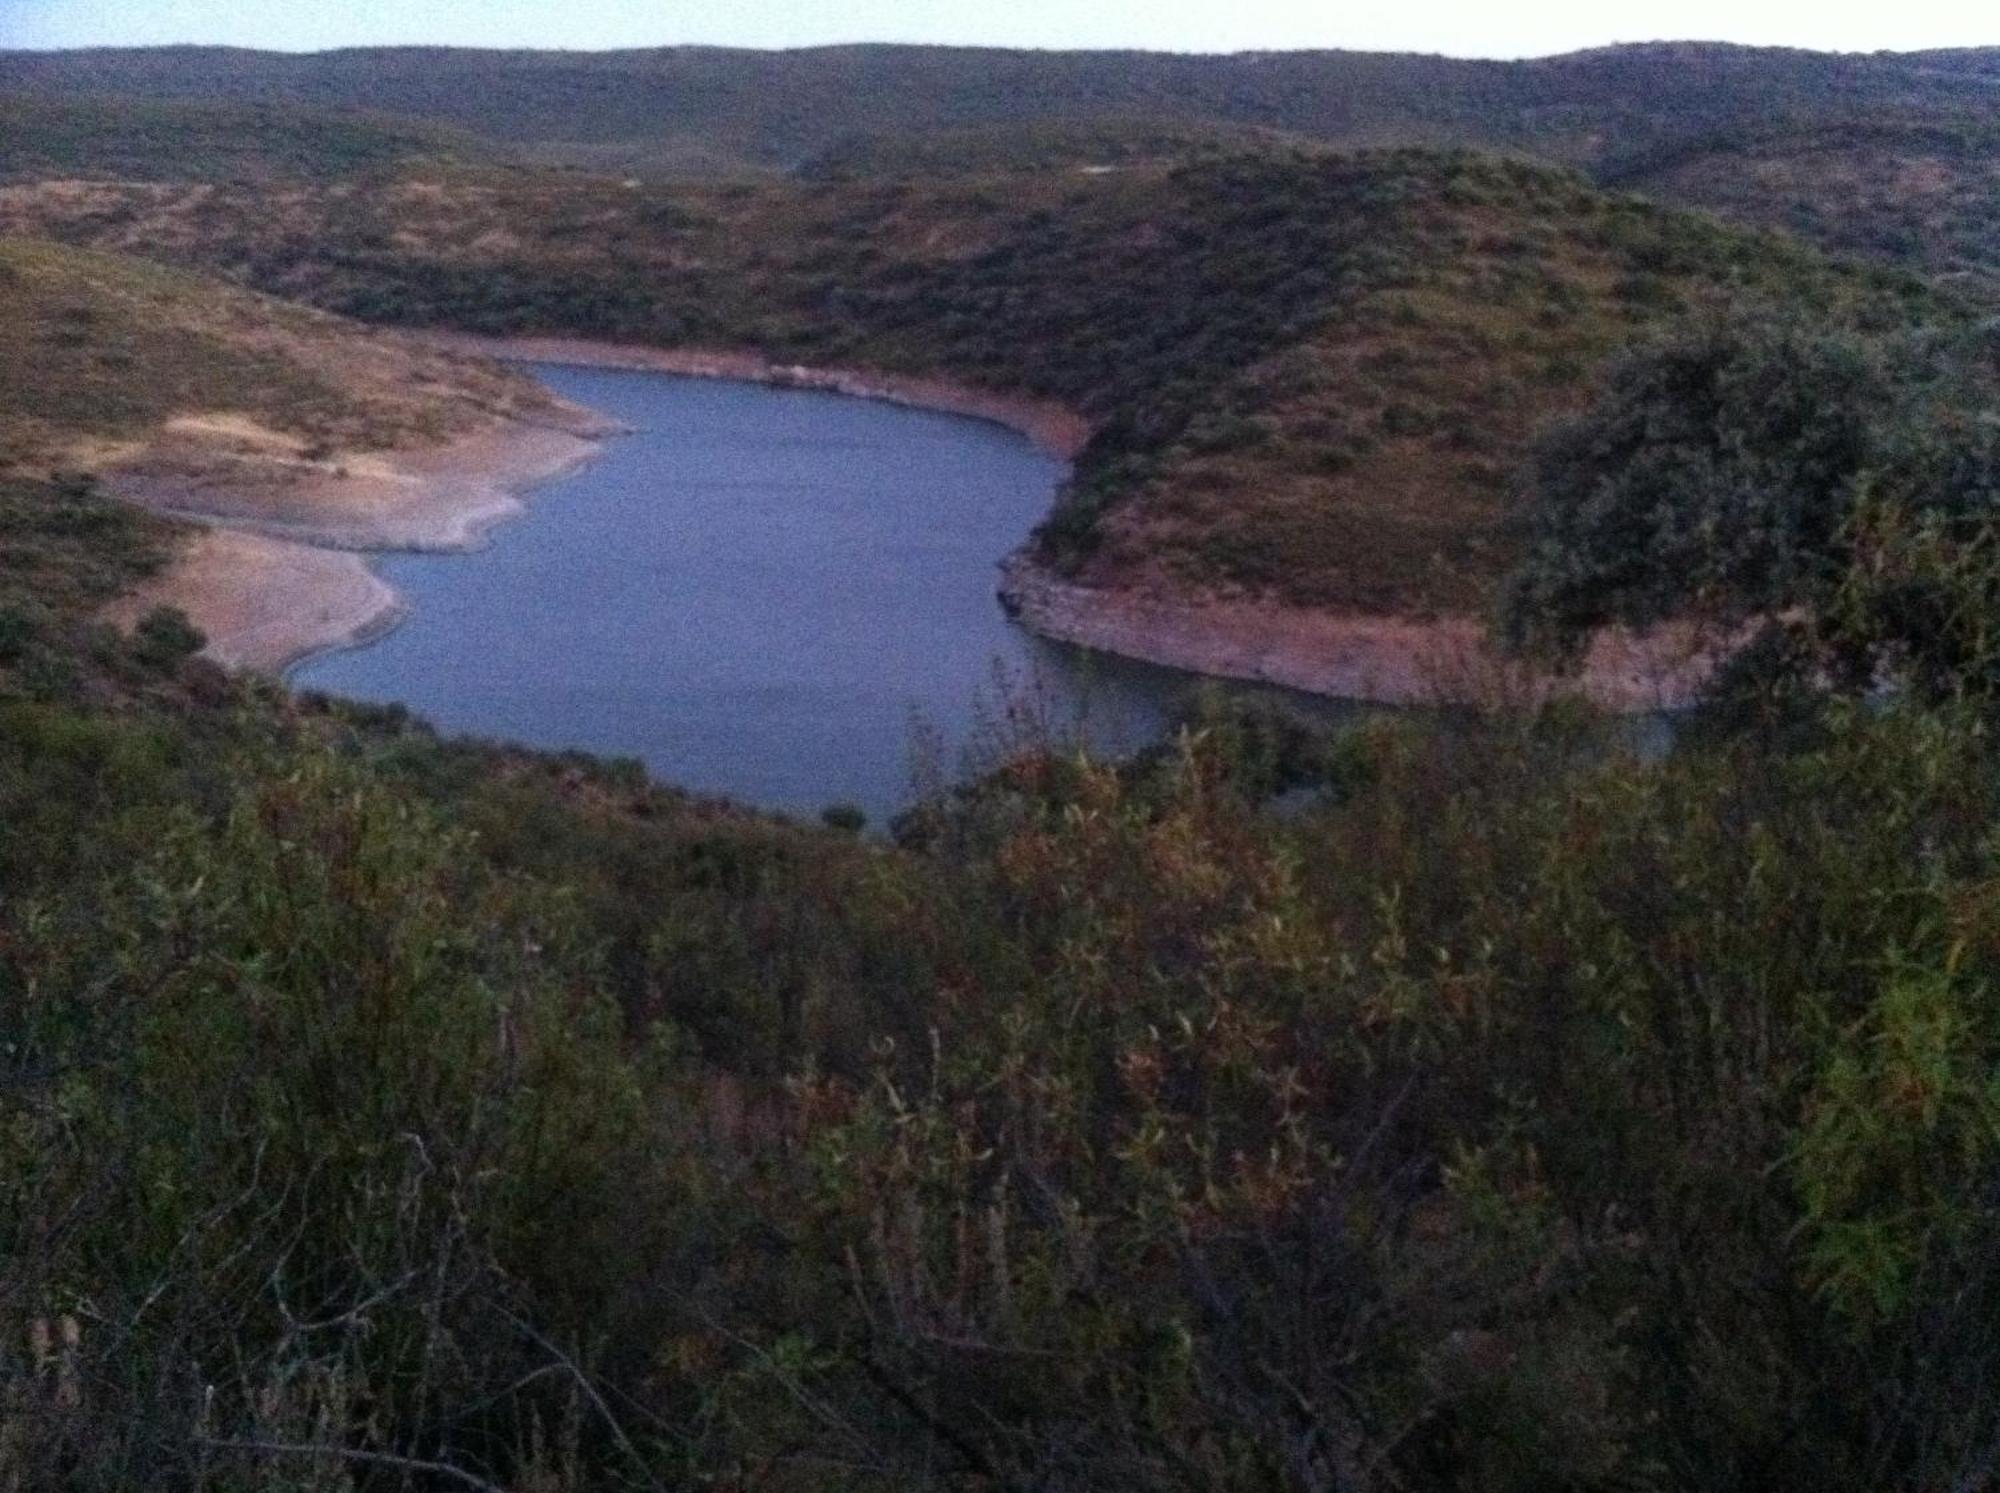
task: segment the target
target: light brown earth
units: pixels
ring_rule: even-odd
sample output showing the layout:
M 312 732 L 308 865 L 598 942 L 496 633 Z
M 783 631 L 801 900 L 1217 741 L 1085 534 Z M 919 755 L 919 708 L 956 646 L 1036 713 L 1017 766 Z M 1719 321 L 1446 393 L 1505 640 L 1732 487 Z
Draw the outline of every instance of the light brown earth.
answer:
M 436 444 L 392 450 L 335 452 L 315 461 L 303 458 L 297 441 L 232 417 L 186 417 L 171 421 L 158 438 L 104 466 L 100 472 L 109 491 L 155 509 L 333 548 L 376 550 L 458 550 L 476 546 L 488 528 L 520 511 L 519 491 L 563 475 L 588 459 L 614 426 L 576 410 L 559 426 L 502 419 Z
M 934 379 L 917 378 L 864 370 L 778 364 L 754 353 L 733 350 L 663 349 L 562 337 L 492 337 L 451 333 L 424 333 L 420 338 L 431 346 L 508 361 L 626 369 L 815 389 L 989 420 L 1020 431 L 1043 448 L 1068 460 L 1079 453 L 1092 435 L 1092 422 L 1062 404 Z
M 208 525 L 154 578 L 112 608 L 110 619 L 128 625 L 153 606 L 179 606 L 208 637 L 208 654 L 227 666 L 275 673 L 311 653 L 352 644 L 385 631 L 402 615 L 399 597 L 372 569 L 361 551 L 476 548 L 492 525 L 520 511 L 522 492 L 572 471 L 596 453 L 597 439 L 616 427 L 570 406 L 558 428 L 507 418 L 438 445 L 383 452 L 334 453 L 317 462 L 304 461 L 291 439 L 233 417 L 189 417 L 171 422 L 163 437 L 123 456 L 102 474 L 107 488 L 122 497 Z
M 1268 683 L 1308 693 L 1389 704 L 1528 705 L 1562 692 L 1579 692 L 1604 709 L 1632 714 L 1679 708 L 1690 702 L 1725 651 L 1691 633 L 1664 628 L 1642 636 L 1614 630 L 1599 634 L 1575 678 L 1551 676 L 1504 655 L 1478 619 L 1343 615 L 1252 599 L 1211 597 L 1084 585 L 1063 579 L 1019 552 L 1005 563 L 999 595 L 1012 614 L 1040 636 L 1208 675 Z
M 208 638 L 207 654 L 226 667 L 276 673 L 302 656 L 335 645 L 358 642 L 392 624 L 401 613 L 396 592 L 375 574 L 364 556 L 220 527 L 202 529 L 181 550 L 167 569 L 110 605 L 106 619 L 128 628 L 155 606 L 178 606 Z

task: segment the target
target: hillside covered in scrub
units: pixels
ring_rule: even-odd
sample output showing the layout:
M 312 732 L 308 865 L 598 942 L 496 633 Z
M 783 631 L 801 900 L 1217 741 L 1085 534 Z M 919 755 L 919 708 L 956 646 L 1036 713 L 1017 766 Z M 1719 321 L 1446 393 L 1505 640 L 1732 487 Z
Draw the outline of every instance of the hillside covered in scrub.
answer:
M 489 152 L 470 136 L 419 122 L 271 104 L 133 100 L 53 94 L 0 93 L 0 179 L 81 177 L 128 180 L 317 179 L 393 169 L 417 160 L 483 156 Z
M 1878 328 L 1957 314 L 1913 280 L 1830 262 L 1782 240 L 1598 192 L 1568 172 L 1458 153 L 1301 154 L 1281 150 L 1108 172 L 662 187 L 602 178 L 492 170 L 410 173 L 385 186 L 27 185 L 0 190 L 0 227 L 174 260 L 370 321 L 496 333 L 564 333 L 664 347 L 746 347 L 781 363 L 848 365 L 949 378 L 1064 401 L 1097 424 L 1069 492 L 1041 534 L 1043 557 L 1092 586 L 1245 595 L 1297 607 L 1360 613 L 1480 613 L 1519 554 L 1511 478 L 1537 428 L 1585 400 L 1607 358 L 1670 322 L 1768 308 Z
M 1195 55 L 862 45 L 771 52 L 695 46 L 594 53 L 376 47 L 297 56 L 200 47 L 58 53 L 0 52 L 0 89 L 44 94 L 363 109 L 439 123 L 583 164 L 621 170 L 696 156 L 783 171 L 860 131 L 933 130 L 1139 115 L 1285 130 L 1344 145 L 1455 144 L 1516 149 L 1587 167 L 1606 154 L 1739 123 L 1831 108 L 1990 106 L 2000 55 L 1991 49 L 1956 53 L 1847 55 L 1692 43 L 1619 46 L 1517 63 L 1340 51 Z
M 2000 406 L 1992 325 L 1951 285 L 1594 186 L 1578 169 L 1437 145 L 1464 132 L 1577 159 L 1643 136 L 1647 171 L 1758 220 L 1855 194 L 1978 257 L 1975 199 L 1895 188 L 1908 140 L 1754 134 L 1696 172 L 1662 142 L 1804 103 L 1959 107 L 1991 86 L 1990 53 L 1887 59 L 1657 47 L 1514 65 L 1331 56 L 1159 59 L 860 48 L 809 54 L 100 53 L 0 58 L 34 128 L 0 145 L 0 679 L 0 1490 L 205 1493 L 752 1493 L 1762 1493 L 1985 1493 L 2000 1467 Z M 630 763 L 445 738 L 405 709 L 330 700 L 199 656 L 208 625 L 158 589 L 222 542 L 308 548 L 160 513 L 163 472 L 265 527 L 371 518 L 424 452 L 516 426 L 570 450 L 589 427 L 523 379 L 400 330 L 559 335 L 944 379 L 1066 403 L 1096 430 L 1035 547 L 1043 567 L 1097 589 L 1477 619 L 1538 660 L 1574 661 L 1598 631 L 1700 617 L 1738 645 L 1670 733 L 1642 735 L 1566 696 L 1329 724 L 1215 690 L 1129 759 L 1099 759 L 1024 702 L 1005 702 L 964 775 L 865 835 L 852 812 L 805 824 L 693 798 Z M 275 123 L 234 139 L 234 120 L 349 107 L 361 94 L 430 124 Z M 420 147 L 437 124 L 509 134 L 501 154 Z M 1056 124 L 993 118 L 1024 98 L 1093 115 Z M 321 548 L 322 567 L 367 582 L 358 556 Z M 1374 130 L 1421 147 L 1332 149 Z
M 1990 305 L 2000 299 L 2000 109 L 1914 114 L 1886 110 L 1718 132 L 1638 155 L 1604 176 L 1612 184 L 1662 199 L 1703 207 L 1735 221 L 1784 230 L 1838 253 L 1921 270 Z
M 1288 135 L 1317 146 L 1466 146 L 1576 167 L 1601 184 L 1796 233 L 1827 248 L 1926 271 L 1963 273 L 1985 295 L 2000 271 L 2000 242 L 1986 213 L 2000 105 L 2000 51 L 1851 54 L 1661 42 L 1514 62 L 1343 52 L 1194 56 L 861 46 L 765 52 L 688 48 L 594 54 L 387 48 L 292 56 L 219 49 L 0 54 L 0 176 L 69 173 L 99 180 L 331 174 L 425 155 L 540 163 L 658 180 L 899 173 L 1199 158 Z
M 0 240 L 0 286 L 7 299 L 0 325 L 0 472 L 29 475 L 105 469 L 155 459 L 167 449 L 218 474 L 235 464 L 242 481 L 284 481 L 287 471 L 331 470 L 340 456 L 431 443 L 508 418 L 546 411 L 551 402 L 530 380 L 355 325 L 320 312 L 141 260 L 28 240 Z
M 391 1489 L 408 1480 L 568 1493 L 704 1483 L 812 1493 L 1031 1486 L 1160 1490 L 1591 1490 L 1794 1486 L 1935 1493 L 1977 1484 L 1995 1438 L 1996 1142 L 1994 657 L 1991 517 L 1902 533 L 1878 514 L 1795 641 L 1846 654 L 1887 625 L 1933 667 L 1886 699 L 1822 666 L 1748 674 L 1652 754 L 1573 707 L 1454 723 L 1414 716 L 1335 734 L 1218 703 L 1133 763 L 1097 763 L 1053 738 L 996 741 L 985 775 L 872 840 L 692 804 L 628 766 L 443 742 L 402 713 L 301 697 L 204 667 L 170 615 L 121 635 L 95 609 L 158 558 L 155 522 L 81 484 L 0 483 L 0 922 L 0 1471 L 24 1488 Z M 1724 370 L 1838 364 L 1843 350 L 1810 342 L 1703 354 Z M 1637 493 L 1681 448 L 1623 456 L 1598 450 Z M 1748 444 L 1766 458 L 1797 434 L 1779 421 Z M 1696 412 L 1632 379 L 1676 423 Z

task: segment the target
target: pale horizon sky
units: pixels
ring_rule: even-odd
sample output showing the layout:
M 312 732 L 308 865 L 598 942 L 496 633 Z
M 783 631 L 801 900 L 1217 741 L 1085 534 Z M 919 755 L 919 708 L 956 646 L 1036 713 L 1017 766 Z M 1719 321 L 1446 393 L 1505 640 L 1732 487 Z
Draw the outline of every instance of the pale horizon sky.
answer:
M 1197 52 L 1331 48 L 1493 57 L 1538 56 L 1633 40 L 1709 40 L 1847 51 L 2000 45 L 2000 11 L 1955 0 L 1909 0 L 1893 5 L 1834 0 L 1642 0 L 1611 6 L 1586 0 L 1420 0 L 1342 5 L 1321 0 L 1020 0 L 1003 6 L 962 0 L 727 0 L 702 4 L 632 0 L 82 0 L 0 0 L 0 47 L 41 48 L 202 43 L 303 52 L 343 46 L 424 44 L 588 50 L 698 44 L 769 48 L 874 41 L 1056 48 L 1130 48 Z

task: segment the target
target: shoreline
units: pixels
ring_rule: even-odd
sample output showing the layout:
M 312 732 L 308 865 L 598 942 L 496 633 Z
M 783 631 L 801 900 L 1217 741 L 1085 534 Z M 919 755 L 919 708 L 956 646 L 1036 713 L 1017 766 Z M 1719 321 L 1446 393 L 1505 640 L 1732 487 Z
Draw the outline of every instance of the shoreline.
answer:
M 1002 562 L 999 595 L 1010 615 L 1038 636 L 1207 676 L 1273 685 L 1327 698 L 1396 706 L 1521 705 L 1575 692 L 1612 714 L 1650 714 L 1686 708 L 1717 663 L 1717 654 L 1686 633 L 1663 629 L 1644 635 L 1610 631 L 1596 637 L 1578 674 L 1558 677 L 1508 657 L 1494 646 L 1487 627 L 1476 618 L 1409 619 L 1386 615 L 1336 614 L 1250 600 L 1200 599 L 1087 587 L 1043 567 L 1024 546 Z
M 496 526 L 523 512 L 528 493 L 580 470 L 621 426 L 571 405 L 550 422 L 505 421 L 434 446 L 356 456 L 344 476 L 322 471 L 205 470 L 195 463 L 156 463 L 141 455 L 105 476 L 105 490 L 129 502 L 199 526 L 199 530 L 160 572 L 105 609 L 106 620 L 128 627 L 153 606 L 178 606 L 207 637 L 206 654 L 225 667 L 280 676 L 311 657 L 371 643 L 390 632 L 409 614 L 406 601 L 374 568 L 379 555 L 413 552 L 464 553 L 484 547 Z
M 1393 705 L 1429 705 L 1534 700 L 1574 691 L 1616 714 L 1680 709 L 1690 703 L 1717 662 L 1715 652 L 1668 628 L 1642 636 L 1618 631 L 1599 635 L 1575 677 L 1548 676 L 1498 652 L 1480 619 L 1325 613 L 1264 602 L 1219 600 L 1082 586 L 1040 566 L 1026 544 L 998 562 L 997 595 L 1010 616 L 1039 637 L 1209 677 L 1271 684 L 1329 698 Z M 988 391 L 952 382 L 844 368 L 785 365 L 742 350 L 664 349 L 562 336 L 501 337 L 427 331 L 418 335 L 435 347 L 507 361 L 619 369 L 819 390 L 989 420 L 1008 426 L 1067 462 L 1081 452 L 1095 429 L 1091 421 L 1060 403 Z
M 482 547 L 493 528 L 524 511 L 523 495 L 579 470 L 622 428 L 592 411 L 559 401 L 547 422 L 512 420 L 438 446 L 366 456 L 339 477 L 322 471 L 278 483 L 167 469 L 141 459 L 106 481 L 116 495 L 265 547 L 230 551 L 195 540 L 190 556 L 132 594 L 179 607 L 210 637 L 209 654 L 228 666 L 281 674 L 309 658 L 377 640 L 405 616 L 403 598 L 374 571 L 370 556 L 398 552 L 464 552 Z M 1599 635 L 1575 676 L 1555 677 L 1500 654 L 1479 619 L 1330 613 L 1268 602 L 1082 585 L 1040 565 L 1026 544 L 998 562 L 996 594 L 1010 616 L 1036 636 L 1208 677 L 1269 684 L 1329 698 L 1390 705 L 1521 704 L 1573 692 L 1614 713 L 1646 713 L 1684 708 L 1712 672 L 1719 654 L 1674 629 Z M 654 348 L 571 337 L 495 337 L 466 333 L 412 333 L 433 348 L 505 362 L 616 369 L 822 391 L 1000 423 L 1064 460 L 1073 460 L 1092 435 L 1092 423 L 1062 404 L 930 379 L 851 369 L 784 365 L 745 351 Z M 273 622 L 258 601 L 279 584 L 291 589 L 298 619 L 289 628 Z M 121 600 L 115 612 L 130 621 L 140 614 Z M 216 562 L 232 552 L 237 571 Z
M 998 423 L 1020 433 L 1051 454 L 1068 461 L 1077 457 L 1094 432 L 1094 422 L 1060 402 L 1023 395 L 1010 395 L 944 379 L 902 375 L 852 368 L 780 364 L 753 352 L 721 349 L 664 349 L 562 336 L 499 336 L 424 330 L 411 335 L 430 346 L 498 361 L 612 369 L 755 383 L 775 387 L 834 393 Z
M 225 668 L 277 675 L 309 656 L 369 642 L 393 629 L 408 612 L 404 600 L 361 553 L 294 542 L 221 525 L 206 525 L 182 548 L 166 568 L 109 605 L 104 618 L 128 629 L 155 606 L 178 606 L 207 637 L 204 654 Z

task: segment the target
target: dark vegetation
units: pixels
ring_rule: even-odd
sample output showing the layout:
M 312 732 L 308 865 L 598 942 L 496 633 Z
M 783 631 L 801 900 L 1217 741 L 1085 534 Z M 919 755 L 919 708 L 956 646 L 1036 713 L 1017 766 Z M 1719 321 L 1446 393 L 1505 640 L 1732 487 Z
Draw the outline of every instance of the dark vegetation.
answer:
M 1303 135 L 1253 126 L 1146 116 L 1106 116 L 1081 119 L 1055 118 L 1008 124 L 918 130 L 906 129 L 859 133 L 837 141 L 798 166 L 795 174 L 807 180 L 845 180 L 861 178 L 933 179 L 958 175 L 1071 170 L 1092 173 L 1139 165 L 1182 163 L 1267 151 L 1294 154 L 1326 147 Z
M 325 179 L 392 170 L 416 161 L 481 157 L 492 153 L 472 137 L 433 125 L 261 103 L 168 102 L 22 93 L 0 97 L 0 180 L 29 180 L 53 177 L 140 181 Z
M 1922 270 L 1989 304 L 2000 303 L 2000 111 L 1991 108 L 1810 116 L 1774 124 L 1729 128 L 1640 151 L 1599 171 L 1599 180 L 1662 199 L 1710 209 L 1734 221 L 1783 230 L 1839 253 Z
M 751 346 L 782 362 L 856 364 L 1060 398 L 1100 422 L 1065 502 L 1041 536 L 1046 556 L 1090 580 L 1232 590 L 1307 605 L 1377 612 L 1481 611 L 1519 552 L 1508 483 L 1540 421 L 1580 407 L 1608 355 L 1689 311 L 1778 306 L 1836 323 L 1886 327 L 1961 315 L 1907 275 L 1830 263 L 1788 242 L 1595 190 L 1568 171 L 1458 152 L 1309 153 L 1267 144 L 1253 153 L 1079 175 L 1075 172 L 665 186 L 520 171 L 424 171 L 388 184 L 263 188 L 140 186 L 18 192 L 0 206 L 0 225 L 195 266 L 371 321 L 495 332 L 566 332 L 669 346 Z
M 1719 712 L 1663 760 L 1641 760 L 1571 709 L 1453 728 L 1384 722 L 1331 741 L 1217 705 L 1174 742 L 1122 769 L 1031 746 L 879 843 L 693 805 L 624 767 L 442 743 L 398 713 L 292 698 L 190 663 L 171 615 L 124 644 L 88 623 L 87 606 L 148 560 L 150 526 L 80 489 L 7 489 L 5 614 L 32 612 L 31 646 L 0 661 L 0 1472 L 27 1488 L 932 1488 L 1977 1489 L 1995 1455 L 2000 1147 L 1991 719 L 1975 695 L 1794 699 L 1779 732 Z M 1284 782 L 1318 785 L 1304 811 L 1264 806 Z
M 1291 137 L 1342 147 L 1457 144 L 1576 166 L 1597 180 L 1762 227 L 1783 229 L 1836 252 L 1955 277 L 1988 301 L 2000 293 L 2000 226 L 1994 216 L 2000 50 L 1848 56 L 1699 44 L 1655 44 L 1504 64 L 1385 54 L 1298 53 L 1230 57 L 1039 53 L 875 46 L 764 53 L 695 48 L 603 54 L 366 50 L 297 57 L 206 49 L 0 55 L 0 175 L 149 179 L 303 176 L 382 169 L 410 156 L 517 160 L 660 180 L 1029 171 L 1136 160 L 1198 160 Z
M 1526 484 L 1536 496 L 1536 537 L 1510 591 L 1505 625 L 1513 641 L 1557 659 L 1574 656 L 1594 630 L 1612 622 L 1643 627 L 1669 618 L 1707 627 L 1741 645 L 1715 691 L 1739 709 L 1754 700 L 1766 711 L 1829 688 L 1856 695 L 1895 690 L 1929 701 L 1992 700 L 2000 683 L 1988 644 L 2000 597 L 1993 589 L 1994 514 L 2000 509 L 2000 421 L 1994 417 L 1999 367 L 1989 328 L 1953 337 L 1929 332 L 1875 341 L 1794 323 L 1701 326 L 1627 355 L 1590 411 L 1551 429 L 1540 443 Z
M 198 48 L 0 54 L 0 89 L 50 95 L 363 109 L 434 122 L 599 169 L 701 160 L 788 170 L 854 134 L 1143 117 L 1285 130 L 1345 145 L 1454 144 L 1521 149 L 1585 168 L 1612 153 L 1740 123 L 1830 109 L 1991 107 L 1992 53 L 1848 56 L 1691 43 L 1611 48 L 1514 64 L 1392 54 L 1324 52 L 1198 56 L 1121 52 L 1068 53 L 871 45 L 768 52 L 693 47 L 589 54 L 425 49 L 359 49 L 303 56 Z
M 1776 623 L 1660 755 L 1565 702 L 1463 722 L 1383 721 L 1336 736 L 1218 700 L 1153 753 L 1110 766 L 1039 738 L 996 742 L 990 770 L 871 840 L 839 805 L 810 827 L 694 802 L 625 765 L 441 741 L 418 721 L 221 675 L 168 611 L 120 636 L 93 620 L 176 536 L 79 480 L 0 483 L 0 1488 L 106 1490 L 1218 1490 L 1988 1490 L 2000 1473 L 2000 969 L 1992 352 L 1973 318 L 1917 283 L 1597 191 L 1545 168 L 1429 152 L 1328 159 L 1259 152 L 1118 171 L 668 189 L 461 167 L 353 189 L 133 187 L 29 203 L 41 229 L 163 256 L 387 321 L 752 343 L 779 355 L 945 372 L 1069 398 L 1105 422 L 1051 546 L 1093 566 L 1128 552 L 1324 601 L 1346 545 L 1415 534 L 1395 596 L 1456 599 L 1431 559 L 1473 519 L 1475 596 L 1523 555 L 1509 598 L 1516 635 L 1558 652 L 1603 619 Z M 36 360 L 120 348 L 48 296 L 10 393 L 84 429 L 117 380 L 34 387 Z M 310 81 L 320 65 L 183 54 L 155 83 L 199 90 L 236 65 Z M 1671 52 L 1537 65 L 1597 69 L 1642 101 Z M 1338 527 L 1369 485 L 1416 472 L 1368 527 Z M 110 287 L 199 285 L 81 256 Z M 19 249 L 10 296 L 74 251 Z M 1534 517 L 1525 543 L 1497 516 L 1517 484 Z M 1296 511 L 1223 501 L 1276 479 Z M 1873 63 L 1797 60 L 1857 88 Z M 1933 58 L 1925 77 L 1978 77 L 1979 58 Z M 104 55 L 100 82 L 153 68 Z
M 87 479 L 77 478 L 55 483 L 0 479 L 0 666 L 13 692 L 64 697 L 93 686 L 129 686 L 134 680 L 126 655 L 129 651 L 110 629 L 90 626 L 88 616 L 164 564 L 176 537 L 175 525 L 104 497 Z

